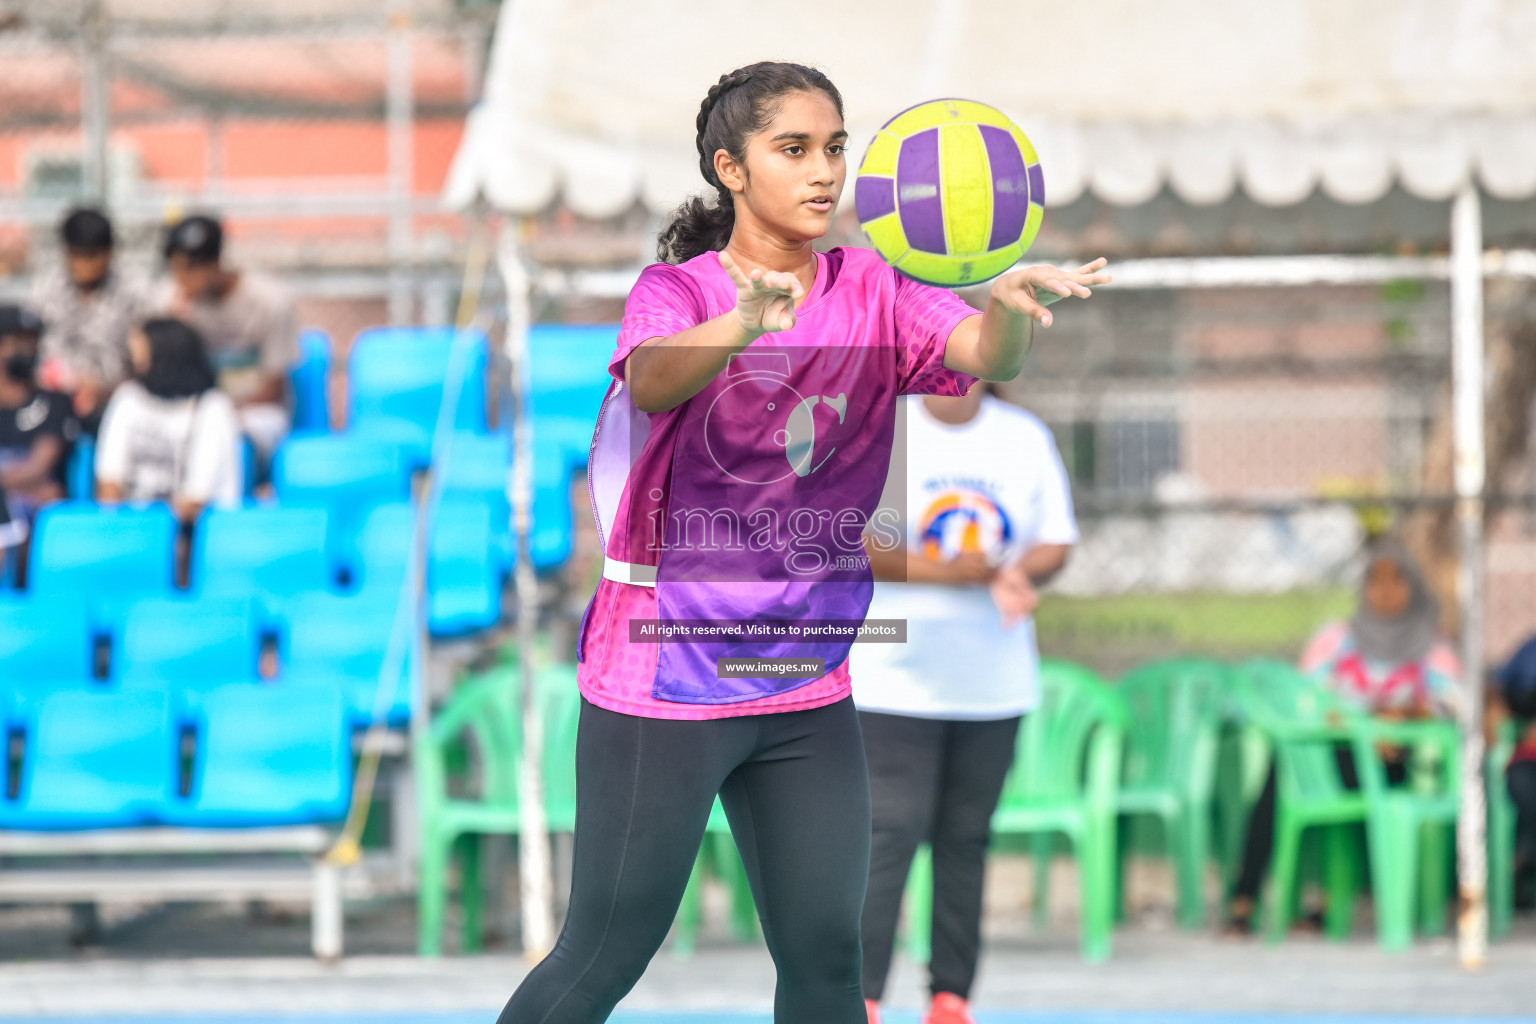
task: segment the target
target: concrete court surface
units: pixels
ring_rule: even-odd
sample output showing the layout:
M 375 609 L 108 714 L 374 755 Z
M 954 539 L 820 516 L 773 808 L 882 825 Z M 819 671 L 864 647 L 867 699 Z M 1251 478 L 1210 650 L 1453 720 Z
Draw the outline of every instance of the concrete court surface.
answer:
M 376 921 L 348 912 L 354 954 L 332 967 L 303 956 L 307 924 L 301 915 L 254 921 L 240 911 L 206 906 L 163 908 L 109 923 L 102 946 L 77 953 L 62 942 L 62 914 L 44 919 L 42 910 L 0 910 L 0 1019 L 50 1020 L 57 1024 L 119 1024 L 145 1020 L 206 1024 L 489 1024 L 526 969 L 520 958 L 505 951 L 424 961 L 408 953 L 408 908 L 380 907 Z M 1499 1019 L 1536 1021 L 1536 922 L 1526 916 L 1512 937 L 1494 945 L 1486 970 L 1473 975 L 1460 970 L 1450 939 L 1421 940 L 1410 952 L 1393 956 L 1380 952 L 1363 929 L 1345 944 L 1297 935 L 1277 946 L 1173 930 L 1155 923 L 1130 923 L 1117 933 L 1114 958 L 1107 964 L 1087 965 L 1078 957 L 1073 929 L 1059 927 L 992 938 L 975 997 L 981 1024 L 1171 1024 L 1175 1021 L 1197 1024 L 1365 1024 L 1404 1019 L 1426 1024 Z M 614 1019 L 638 1024 L 769 1024 L 774 978 L 766 948 L 706 936 L 692 960 L 678 960 L 664 949 Z M 887 998 L 889 1024 L 916 1024 L 924 981 L 915 966 L 899 957 Z

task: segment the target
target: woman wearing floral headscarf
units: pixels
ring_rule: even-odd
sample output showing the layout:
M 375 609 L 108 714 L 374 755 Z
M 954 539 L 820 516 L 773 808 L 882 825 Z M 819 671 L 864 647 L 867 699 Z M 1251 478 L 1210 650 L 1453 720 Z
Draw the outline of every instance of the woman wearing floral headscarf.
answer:
M 1388 720 L 1455 717 L 1460 667 L 1456 655 L 1440 631 L 1438 605 L 1413 558 L 1399 541 L 1387 536 L 1370 545 L 1356 613 L 1351 620 L 1327 623 L 1313 636 L 1300 660 L 1300 670 L 1326 681 L 1339 696 L 1363 712 Z M 1273 765 L 1250 816 L 1240 872 L 1232 891 L 1226 931 L 1241 935 L 1250 932 L 1259 889 L 1272 852 L 1276 780 Z M 1352 750 L 1340 746 L 1336 752 L 1342 783 L 1351 790 L 1359 786 Z M 1407 774 L 1401 751 L 1383 750 L 1388 783 L 1399 785 Z

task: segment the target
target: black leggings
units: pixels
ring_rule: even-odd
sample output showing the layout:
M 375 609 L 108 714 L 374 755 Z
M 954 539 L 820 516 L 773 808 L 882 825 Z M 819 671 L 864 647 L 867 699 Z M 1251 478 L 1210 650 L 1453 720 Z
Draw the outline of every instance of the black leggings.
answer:
M 651 719 L 615 713 L 582 701 L 576 755 L 577 804 L 572 887 L 567 916 L 554 950 L 531 971 L 503 1010 L 498 1024 L 599 1024 L 639 979 L 670 929 L 695 860 L 715 795 L 719 793 L 747 872 L 768 947 L 778 971 L 774 1020 L 780 1024 L 865 1024 L 860 983 L 860 919 L 869 865 L 870 797 L 859 722 L 851 697 L 822 708 L 701 721 Z
M 984 875 L 991 823 L 1013 755 L 1020 720 L 950 721 L 860 711 L 868 762 L 873 803 L 873 841 L 868 891 L 863 914 L 864 990 L 868 999 L 881 999 L 891 962 L 899 910 L 914 853 L 921 843 L 931 843 L 934 879 L 931 938 L 930 987 L 933 992 L 951 992 L 968 1000 L 979 957 Z
M 1272 855 L 1276 808 L 1276 768 L 1272 760 L 1261 794 L 1251 810 L 1248 822 L 1240 871 L 1232 892 L 1233 898 L 1256 900 Z M 1357 790 L 1359 784 L 1353 752 L 1349 747 L 1337 746 L 1334 750 L 1341 781 L 1346 789 Z M 1391 785 L 1400 785 L 1406 779 L 1406 763 L 1399 759 L 1384 763 L 1387 782 Z

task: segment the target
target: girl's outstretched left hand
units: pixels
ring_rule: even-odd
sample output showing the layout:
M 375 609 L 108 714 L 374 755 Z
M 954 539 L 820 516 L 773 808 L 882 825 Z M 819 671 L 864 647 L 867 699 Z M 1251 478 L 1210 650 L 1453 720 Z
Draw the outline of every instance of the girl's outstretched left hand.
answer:
M 1004 274 L 992 284 L 991 300 L 1013 312 L 1027 316 L 1047 327 L 1052 323 L 1052 316 L 1045 307 L 1060 298 L 1071 296 L 1086 298 L 1091 295 L 1090 285 L 1110 283 L 1111 275 L 1101 272 L 1108 260 L 1102 257 L 1071 271 L 1065 271 L 1049 265 L 1034 265 Z

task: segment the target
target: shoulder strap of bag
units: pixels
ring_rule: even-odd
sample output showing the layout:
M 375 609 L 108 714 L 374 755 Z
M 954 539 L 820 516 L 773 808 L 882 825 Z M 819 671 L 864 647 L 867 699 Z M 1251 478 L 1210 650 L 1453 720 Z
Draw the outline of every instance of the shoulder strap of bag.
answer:
M 202 398 L 207 392 L 203 392 L 194 397 L 188 429 L 182 440 L 178 462 L 178 478 L 176 483 L 178 492 L 184 484 L 188 473 L 192 441 L 197 429 L 197 420 Z

